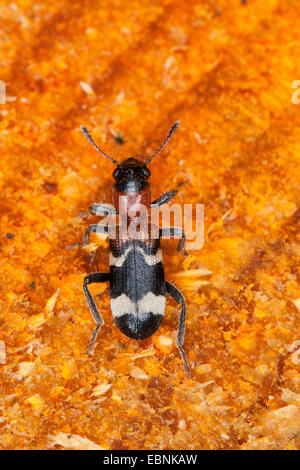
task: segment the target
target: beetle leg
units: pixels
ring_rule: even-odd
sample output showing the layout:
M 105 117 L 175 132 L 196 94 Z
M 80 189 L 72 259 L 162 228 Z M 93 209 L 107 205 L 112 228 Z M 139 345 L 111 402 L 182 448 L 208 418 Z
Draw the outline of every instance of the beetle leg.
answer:
M 108 225 L 98 224 L 93 224 L 89 226 L 88 226 L 84 233 L 83 244 L 85 245 L 89 244 L 90 240 L 90 233 L 97 233 L 104 234 L 108 233 L 109 229 Z
M 181 292 L 171 283 L 166 281 L 166 291 L 177 303 L 181 304 L 181 309 L 180 318 L 176 343 L 176 345 L 181 355 L 182 360 L 184 369 L 187 375 L 191 377 L 191 372 L 186 355 L 182 345 L 184 341 L 185 323 L 185 311 L 186 311 L 184 298 Z
M 94 300 L 88 288 L 88 285 L 94 283 L 98 283 L 110 281 L 110 273 L 93 273 L 85 277 L 83 285 L 84 290 L 89 306 L 90 310 L 97 325 L 91 337 L 87 352 L 89 356 L 93 354 L 94 345 L 99 331 L 104 323 L 104 321 L 99 312 L 96 305 Z
M 89 211 L 96 215 L 100 216 L 103 215 L 115 215 L 118 213 L 116 209 L 115 209 L 113 205 L 109 204 L 94 203 L 89 207 Z
M 157 207 L 162 205 L 168 202 L 172 199 L 174 198 L 177 193 L 177 190 L 169 190 L 161 195 L 160 197 L 151 203 L 150 207 Z
M 160 231 L 160 236 L 163 237 L 181 237 L 177 247 L 177 250 L 185 256 L 187 256 L 187 254 L 184 250 L 184 246 L 186 237 L 185 236 L 185 232 L 180 228 L 175 227 L 172 227 L 168 228 L 161 228 Z

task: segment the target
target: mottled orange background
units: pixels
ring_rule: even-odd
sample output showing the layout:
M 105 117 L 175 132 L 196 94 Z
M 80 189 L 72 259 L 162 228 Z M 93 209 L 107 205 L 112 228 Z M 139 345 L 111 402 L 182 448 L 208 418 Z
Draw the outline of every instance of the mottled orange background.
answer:
M 292 103 L 292 82 L 300 78 L 299 0 L 213 0 L 197 1 L 143 0 L 127 2 L 83 0 L 23 1 L 2 0 L 0 8 L 0 79 L 6 83 L 7 102 L 0 105 L 1 205 L 0 300 L 0 446 L 4 449 L 300 449 L 300 344 L 299 229 L 300 217 L 299 198 L 300 106 Z M 169 300 L 163 327 L 151 338 L 139 343 L 123 336 L 111 319 L 108 292 L 96 300 L 106 321 L 91 359 L 85 353 L 94 324 L 83 293 L 82 282 L 86 273 L 108 270 L 108 242 L 94 238 L 86 250 L 79 246 L 85 227 L 95 219 L 84 214 L 92 202 L 111 202 L 112 164 L 97 154 L 78 130 L 82 123 L 88 127 L 103 150 L 118 160 L 130 156 L 144 158 L 156 150 L 173 122 L 179 118 L 182 123 L 168 147 L 151 165 L 153 197 L 184 182 L 174 203 L 205 203 L 205 244 L 201 251 L 190 252 L 186 260 L 176 252 L 176 242 L 164 241 L 166 276 L 184 292 L 188 309 L 185 347 L 192 369 L 192 378 L 185 377 L 175 343 L 179 306 Z M 92 286 L 93 295 L 101 293 L 106 286 Z

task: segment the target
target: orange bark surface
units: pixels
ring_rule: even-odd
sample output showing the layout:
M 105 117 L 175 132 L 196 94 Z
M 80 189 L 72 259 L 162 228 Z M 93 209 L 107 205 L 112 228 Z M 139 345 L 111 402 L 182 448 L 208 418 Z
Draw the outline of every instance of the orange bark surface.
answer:
M 6 84 L 7 104 L 0 104 L 1 249 L 0 254 L 0 446 L 4 449 L 300 449 L 300 374 L 299 199 L 300 105 L 292 104 L 293 81 L 299 79 L 299 0 L 250 0 L 245 4 L 237 0 L 173 1 L 167 0 L 111 1 L 55 0 L 51 2 L 2 0 L 0 7 L 0 79 Z M 139 343 L 126 337 L 116 328 L 110 313 L 108 290 L 96 300 L 105 320 L 92 358 L 85 353 L 94 324 L 82 288 L 83 278 L 92 271 L 108 271 L 108 241 L 94 238 L 86 250 L 79 246 L 85 229 L 95 218 L 84 215 L 91 202 L 111 202 L 113 165 L 95 152 L 78 129 L 85 124 L 103 150 L 118 160 L 131 156 L 144 159 L 156 150 L 176 119 L 182 123 L 168 147 L 151 164 L 153 198 L 184 182 L 174 202 L 205 204 L 205 240 L 203 248 L 185 258 L 176 252 L 176 241 L 163 241 L 166 278 L 183 291 L 188 306 L 185 346 L 193 377 L 186 378 L 175 343 L 179 307 L 168 299 L 165 321 L 154 336 Z M 91 286 L 94 295 L 104 292 L 105 285 Z

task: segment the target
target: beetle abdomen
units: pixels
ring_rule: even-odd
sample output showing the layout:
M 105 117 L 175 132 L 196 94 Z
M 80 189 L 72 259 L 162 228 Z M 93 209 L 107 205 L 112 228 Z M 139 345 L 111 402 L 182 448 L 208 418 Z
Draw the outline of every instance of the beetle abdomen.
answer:
M 166 291 L 161 251 L 159 247 L 159 240 L 150 246 L 140 241 L 130 241 L 125 243 L 122 248 L 116 251 L 116 243 L 110 256 L 110 265 L 111 281 L 110 286 L 111 306 L 112 314 L 117 325 L 122 332 L 129 337 L 136 339 L 143 339 L 149 337 L 159 328 L 164 316 L 166 300 L 165 295 Z

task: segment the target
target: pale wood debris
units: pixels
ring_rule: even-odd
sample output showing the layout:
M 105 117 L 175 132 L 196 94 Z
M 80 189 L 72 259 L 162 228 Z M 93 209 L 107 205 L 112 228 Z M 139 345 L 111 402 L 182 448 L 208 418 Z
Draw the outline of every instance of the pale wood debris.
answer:
M 82 450 L 106 450 L 92 441 L 84 437 L 77 435 L 72 434 L 68 434 L 60 432 L 56 435 L 48 435 L 49 443 L 52 445 L 59 445 L 67 449 Z

